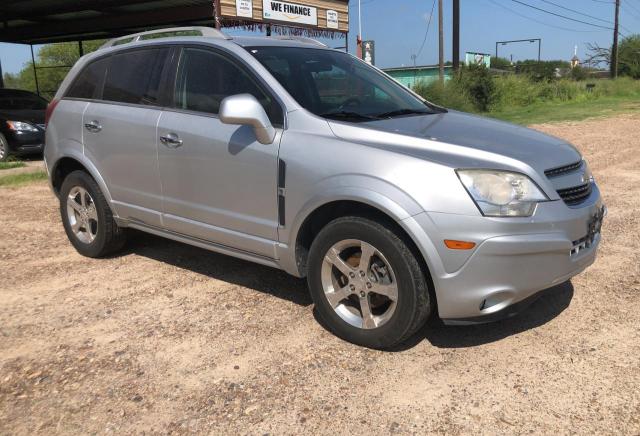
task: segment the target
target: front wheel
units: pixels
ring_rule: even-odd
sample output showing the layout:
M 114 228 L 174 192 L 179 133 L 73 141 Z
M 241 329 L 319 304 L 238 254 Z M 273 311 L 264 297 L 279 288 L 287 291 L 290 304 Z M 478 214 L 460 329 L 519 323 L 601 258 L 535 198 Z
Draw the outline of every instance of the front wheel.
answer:
M 321 230 L 312 244 L 309 257 L 308 283 L 319 316 L 333 333 L 350 342 L 367 347 L 381 349 L 391 348 L 404 342 L 426 322 L 431 310 L 428 281 L 413 251 L 403 237 L 391 229 L 375 221 L 361 217 L 343 217 L 331 222 Z
M 69 240 L 79 253 L 88 257 L 102 257 L 117 251 L 124 245 L 126 237 L 125 231 L 116 224 L 109 206 L 98 185 L 90 175 L 83 171 L 74 171 L 65 178 L 60 191 L 60 209 L 62 221 Z

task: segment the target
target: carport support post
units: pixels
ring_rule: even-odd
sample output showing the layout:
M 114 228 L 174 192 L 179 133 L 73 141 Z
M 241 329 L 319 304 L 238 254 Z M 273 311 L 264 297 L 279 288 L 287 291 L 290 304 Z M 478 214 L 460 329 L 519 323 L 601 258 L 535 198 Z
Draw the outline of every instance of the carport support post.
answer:
M 34 52 L 33 48 L 33 44 L 30 44 L 31 54 L 32 58 L 32 62 L 34 75 L 36 90 L 37 95 L 40 96 L 40 92 L 37 74 L 37 70 L 35 60 Z

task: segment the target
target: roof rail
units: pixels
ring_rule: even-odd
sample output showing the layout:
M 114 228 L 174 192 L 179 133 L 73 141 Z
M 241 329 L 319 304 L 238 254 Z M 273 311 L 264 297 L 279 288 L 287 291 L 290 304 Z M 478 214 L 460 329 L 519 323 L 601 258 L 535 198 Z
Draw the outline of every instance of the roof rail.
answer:
M 271 38 L 282 40 L 290 40 L 297 41 L 305 43 L 312 44 L 324 47 L 328 47 L 327 45 L 317 40 L 311 38 L 298 36 L 288 35 L 279 35 L 277 36 L 272 36 Z
M 165 28 L 142 32 L 111 39 L 101 46 L 100 49 L 135 42 L 141 40 L 153 39 L 166 37 L 183 36 L 198 36 L 225 39 L 231 39 L 231 38 L 219 30 L 208 27 L 200 26 L 193 26 L 191 27 L 183 27 Z

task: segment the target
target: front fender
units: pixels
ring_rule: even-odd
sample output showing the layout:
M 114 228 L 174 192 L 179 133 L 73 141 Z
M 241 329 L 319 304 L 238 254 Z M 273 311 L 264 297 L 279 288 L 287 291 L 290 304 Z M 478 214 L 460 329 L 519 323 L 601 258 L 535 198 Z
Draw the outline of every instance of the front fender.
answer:
M 335 178 L 316 185 L 316 194 L 309 199 L 298 209 L 293 218 L 287 232 L 280 231 L 281 238 L 279 246 L 279 257 L 282 268 L 288 272 L 299 277 L 303 275 L 299 270 L 296 254 L 296 241 L 302 226 L 314 211 L 330 203 L 341 201 L 351 201 L 365 204 L 374 208 L 388 216 L 400 225 L 413 241 L 422 253 L 429 268 L 438 268 L 439 261 L 435 247 L 424 230 L 416 226 L 412 217 L 424 211 L 417 202 L 398 188 L 382 180 L 369 177 L 348 176 Z M 349 186 L 346 182 L 350 179 Z

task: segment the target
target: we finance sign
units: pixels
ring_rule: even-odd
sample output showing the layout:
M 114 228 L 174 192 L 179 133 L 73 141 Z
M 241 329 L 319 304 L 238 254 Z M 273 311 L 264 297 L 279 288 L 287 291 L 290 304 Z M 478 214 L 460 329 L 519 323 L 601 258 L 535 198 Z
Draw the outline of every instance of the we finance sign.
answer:
M 293 3 L 271 0 L 263 0 L 263 18 L 266 20 L 272 20 L 316 26 L 318 25 L 317 13 L 317 8 Z

